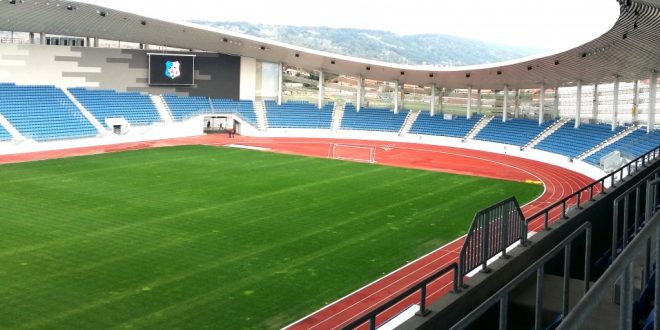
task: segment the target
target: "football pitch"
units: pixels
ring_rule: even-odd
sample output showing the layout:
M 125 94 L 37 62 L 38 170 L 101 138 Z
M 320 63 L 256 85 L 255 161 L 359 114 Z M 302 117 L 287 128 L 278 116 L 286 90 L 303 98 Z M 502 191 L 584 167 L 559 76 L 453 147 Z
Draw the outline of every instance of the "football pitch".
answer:
M 38 329 L 98 329 L 121 328 L 146 329 L 213 329 L 280 328 L 304 316 L 464 234 L 476 211 L 515 194 L 522 205 L 539 195 L 543 188 L 537 185 L 359 163 L 208 146 L 184 146 L 133 151 L 0 166 L 0 328 Z

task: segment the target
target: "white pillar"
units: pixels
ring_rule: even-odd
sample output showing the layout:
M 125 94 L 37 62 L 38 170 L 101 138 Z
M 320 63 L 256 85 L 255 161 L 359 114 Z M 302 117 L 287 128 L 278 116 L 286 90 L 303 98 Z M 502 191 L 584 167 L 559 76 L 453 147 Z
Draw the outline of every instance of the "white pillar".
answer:
M 41 32 L 40 35 L 40 43 L 41 45 L 45 45 L 46 43 L 46 36 L 45 32 Z
M 558 87 L 555 87 L 554 90 L 554 118 L 560 117 L 559 116 L 559 98 Z
M 580 124 L 581 114 L 582 91 L 582 83 L 579 79 L 577 82 L 576 103 L 575 124 L 575 128 L 579 128 Z
M 323 107 L 324 95 L 324 73 L 321 69 L 321 71 L 319 71 L 318 92 L 318 102 L 317 106 L 319 110 Z
M 467 90 L 468 95 L 467 102 L 467 112 L 466 116 L 468 120 L 469 119 L 471 118 L 471 112 L 472 94 L 472 87 L 468 87 L 468 92 Z
M 649 95 L 648 118 L 647 123 L 648 127 L 647 130 L 650 134 L 654 129 L 655 123 L 656 100 L 657 86 L 657 71 L 653 70 L 651 74 L 649 85 Z
M 539 125 L 542 125 L 544 117 L 544 113 L 545 93 L 545 84 L 541 83 L 540 91 L 539 106 L 539 114 L 538 121 Z
M 278 65 L 278 86 L 277 99 L 277 103 L 278 105 L 282 105 L 283 99 L 283 64 L 280 62 Z
M 634 83 L 633 92 L 633 119 L 632 117 L 633 122 L 637 122 L 638 120 L 638 114 L 639 94 L 639 90 L 638 85 L 639 81 L 635 79 Z
M 85 47 L 91 47 L 91 38 L 89 37 L 85 37 Z M 144 44 L 139 44 L 143 47 L 140 49 L 147 49 L 144 46 Z
M 399 101 L 399 85 L 398 81 L 395 82 L 394 91 L 394 95 L 393 100 L 394 104 L 393 106 L 393 110 L 395 114 L 398 113 Z
M 520 107 L 520 91 L 518 88 L 515 92 L 514 107 L 514 117 L 517 118 L 519 117 Z
M 596 123 L 598 119 L 599 104 L 599 99 L 598 84 L 594 84 L 593 106 L 592 109 L 592 119 L 594 123 Z
M 444 108 L 443 97 L 445 94 L 446 90 L 447 89 L 443 88 L 440 90 L 439 101 L 439 107 L 440 113 L 444 113 Z
M 94 39 L 94 47 L 97 48 L 99 47 L 99 39 L 100 38 L 96 37 Z
M 356 111 L 360 112 L 359 111 L 362 105 L 363 99 L 364 85 L 364 78 L 360 75 L 359 74 L 357 83 L 356 100 L 356 106 L 355 104 Z
M 35 44 L 35 36 L 33 32 L 29 32 L 29 43 L 31 44 Z
M 430 112 L 430 116 L 434 116 L 435 114 L 436 95 L 436 85 L 434 84 L 432 84 L 431 89 L 431 93 Z
M 477 110 L 479 114 L 482 114 L 482 91 L 483 90 L 479 89 L 477 91 Z
M 615 131 L 617 126 L 618 117 L 618 113 L 619 109 L 618 110 L 619 100 L 619 78 L 618 74 L 615 78 L 613 88 L 613 97 L 612 122 L 612 131 Z
M 507 121 L 508 111 L 508 85 L 504 85 L 503 105 L 502 111 L 503 109 L 503 114 L 502 118 L 503 122 L 506 122 Z

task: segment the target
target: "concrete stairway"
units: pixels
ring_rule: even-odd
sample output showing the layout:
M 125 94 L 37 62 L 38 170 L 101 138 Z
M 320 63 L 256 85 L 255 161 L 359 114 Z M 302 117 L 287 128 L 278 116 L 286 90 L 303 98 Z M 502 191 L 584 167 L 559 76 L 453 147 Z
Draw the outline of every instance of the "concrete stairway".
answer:
M 403 136 L 409 133 L 410 130 L 417 119 L 419 117 L 420 111 L 410 111 L 406 117 L 406 118 L 399 132 L 399 136 Z
M 523 150 L 528 148 L 532 148 L 549 136 L 564 125 L 571 119 L 567 118 L 562 118 L 552 125 L 540 133 L 526 145 L 522 148 Z
M 634 125 L 607 140 L 576 157 L 577 160 L 582 160 L 586 158 L 608 146 L 618 141 L 638 129 L 639 128 Z
M 253 104 L 257 119 L 258 129 L 261 131 L 266 131 L 268 128 L 268 126 L 266 114 L 266 108 L 264 103 L 263 100 L 254 100 Z
M 494 116 L 484 116 L 468 133 L 463 139 L 463 141 L 474 139 L 475 136 L 495 118 Z
M 331 129 L 333 132 L 337 132 L 341 128 L 341 124 L 343 117 L 345 109 L 345 103 L 335 102 L 333 110 L 332 119 Z
M 100 136 L 105 136 L 108 132 L 104 125 L 97 120 L 65 87 L 60 87 L 60 89 L 74 104 L 85 117 L 97 130 Z
M 160 116 L 162 121 L 166 123 L 171 123 L 173 122 L 173 118 L 171 114 L 171 109 L 170 111 L 169 107 L 161 95 L 150 95 L 150 97 Z
M 12 140 L 17 141 L 21 141 L 25 140 L 25 139 L 15 127 L 1 114 L 0 115 L 0 126 L 4 127 L 7 132 L 12 136 Z

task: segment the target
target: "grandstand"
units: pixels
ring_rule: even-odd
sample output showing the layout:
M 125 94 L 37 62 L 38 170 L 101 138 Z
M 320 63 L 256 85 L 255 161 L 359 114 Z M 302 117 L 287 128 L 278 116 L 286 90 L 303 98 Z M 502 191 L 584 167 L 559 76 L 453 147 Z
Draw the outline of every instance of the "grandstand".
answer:
M 96 136 L 98 132 L 76 107 L 72 101 L 65 95 L 63 91 L 53 86 L 41 86 L 35 85 L 25 86 L 10 84 L 0 84 L 0 112 L 23 136 L 40 142 L 45 141 L 62 140 Z
M 321 109 L 317 109 L 317 106 L 305 101 L 289 101 L 279 106 L 275 101 L 270 100 L 265 102 L 269 128 L 296 128 L 319 129 L 330 129 L 332 121 L 332 114 L 334 103 L 326 103 Z
M 582 124 L 579 128 L 575 128 L 575 121 L 569 121 L 555 132 L 540 142 L 535 148 L 567 156 L 567 157 L 574 158 L 619 133 L 624 129 L 618 126 L 613 132 L 611 125 L 599 124 Z
M 556 123 L 556 121 L 546 121 L 539 125 L 537 121 L 522 118 L 520 119 L 515 118 L 505 122 L 503 122 L 501 117 L 495 117 L 476 135 L 475 139 L 505 144 L 520 146 L 524 146 L 530 142 L 542 132 L 549 127 Z
M 107 118 L 123 118 L 133 125 L 150 125 L 161 120 L 156 108 L 148 95 L 135 92 L 130 92 L 126 93 L 109 90 L 94 90 L 82 88 L 70 88 L 69 90 L 82 105 L 89 111 L 90 111 L 99 122 L 104 123 Z
M 363 108 L 358 111 L 353 104 L 346 104 L 343 117 L 341 124 L 341 129 L 348 130 L 380 131 L 385 132 L 398 132 L 401 128 L 405 119 L 408 114 L 408 111 L 399 113 L 395 113 L 388 109 L 376 108 Z
M 653 307 L 660 305 L 654 271 L 658 255 L 660 142 L 657 93 L 660 5 L 656 0 L 619 0 L 620 15 L 609 31 L 576 48 L 508 62 L 453 68 L 393 64 L 317 51 L 192 24 L 174 22 L 80 2 L 0 1 L 0 30 L 12 32 L 0 45 L 0 177 L 5 183 L 0 196 L 6 203 L 0 215 L 0 232 L 7 232 L 0 255 L 0 287 L 0 328 L 206 328 L 220 324 L 235 328 L 342 329 L 377 327 L 410 329 L 479 328 L 609 328 L 640 329 L 659 323 Z M 627 162 L 620 169 L 603 168 L 601 158 L 618 150 Z M 204 135 L 209 127 L 232 128 L 239 136 Z M 128 127 L 114 124 L 118 118 L 127 121 Z M 3 163 L 56 159 L 22 164 Z M 364 160 L 365 164 L 338 159 Z
M 212 112 L 210 102 L 208 98 L 198 96 L 194 97 L 171 95 L 163 95 L 163 98 L 166 102 L 170 110 L 172 116 L 175 121 L 180 121 L 188 119 L 197 115 Z
M 427 112 L 422 112 L 411 128 L 410 133 L 460 138 L 464 138 L 482 117 L 478 115 L 474 116 L 469 119 L 463 116 L 450 117 L 452 119 L 446 119 L 441 116 L 430 116 Z

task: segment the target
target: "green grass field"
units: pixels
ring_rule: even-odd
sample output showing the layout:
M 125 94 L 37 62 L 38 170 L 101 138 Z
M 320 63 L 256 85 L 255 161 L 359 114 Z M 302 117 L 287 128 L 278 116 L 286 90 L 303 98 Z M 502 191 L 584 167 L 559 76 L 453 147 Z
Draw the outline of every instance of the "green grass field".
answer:
M 280 328 L 465 233 L 475 211 L 514 194 L 523 204 L 541 193 L 542 186 L 382 166 L 216 147 L 191 146 L 153 149 L 0 166 L 0 328 L 87 329 L 132 328 L 137 329 Z

